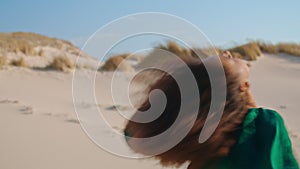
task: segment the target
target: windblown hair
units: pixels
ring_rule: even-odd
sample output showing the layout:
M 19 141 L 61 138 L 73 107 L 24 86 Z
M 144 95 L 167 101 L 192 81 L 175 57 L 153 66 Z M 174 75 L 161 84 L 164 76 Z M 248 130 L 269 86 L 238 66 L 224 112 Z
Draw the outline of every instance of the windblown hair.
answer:
M 160 160 L 160 163 L 165 166 L 179 166 L 186 162 L 191 162 L 188 169 L 201 168 L 215 164 L 224 157 L 228 155 L 232 146 L 234 146 L 240 135 L 243 121 L 248 109 L 247 105 L 249 97 L 246 93 L 240 92 L 239 88 L 240 84 L 239 77 L 239 73 L 231 68 L 226 59 L 220 57 L 225 73 L 227 90 L 225 108 L 220 122 L 211 137 L 205 143 L 199 143 L 198 141 L 200 133 L 203 127 L 211 105 L 211 94 L 212 90 L 208 72 L 203 63 L 199 60 L 187 61 L 187 64 L 194 76 L 198 86 L 200 97 L 200 101 L 197 118 L 192 128 L 189 132 L 179 143 L 169 150 L 161 154 L 156 155 L 155 157 Z M 181 103 L 181 96 L 179 87 L 174 78 L 169 74 L 165 73 L 158 81 L 149 87 L 149 92 L 155 89 L 159 89 L 163 91 L 167 99 L 167 103 L 164 111 L 158 118 L 151 122 L 147 123 L 140 123 L 132 121 L 128 121 L 124 131 L 126 133 L 130 133 L 130 137 L 139 138 L 145 138 L 157 135 L 168 129 L 173 123 L 178 115 L 181 104 L 193 104 L 194 98 L 190 98 Z M 138 153 L 145 154 L 147 155 L 148 150 L 143 147 L 141 144 L 129 144 L 132 149 Z M 139 111 L 143 111 L 148 110 L 151 106 L 149 101 L 147 98 L 138 108 Z M 182 71 L 179 67 L 174 73 Z M 131 118 L 135 118 L 139 115 L 137 113 Z

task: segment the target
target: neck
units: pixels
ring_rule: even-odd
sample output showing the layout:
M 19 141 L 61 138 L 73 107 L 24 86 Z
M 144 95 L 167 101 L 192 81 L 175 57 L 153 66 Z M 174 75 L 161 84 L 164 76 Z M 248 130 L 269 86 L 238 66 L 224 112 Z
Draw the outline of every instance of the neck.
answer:
M 250 108 L 258 108 L 258 106 L 255 101 L 253 96 L 249 90 L 247 93 L 249 97 L 249 102 L 248 100 L 247 107 Z

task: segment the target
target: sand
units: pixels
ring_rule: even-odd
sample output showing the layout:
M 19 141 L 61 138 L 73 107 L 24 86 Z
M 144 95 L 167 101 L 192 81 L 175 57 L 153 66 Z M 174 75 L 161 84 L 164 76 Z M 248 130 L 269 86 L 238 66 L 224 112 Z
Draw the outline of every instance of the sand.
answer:
M 74 110 L 72 98 L 72 74 L 53 71 L 40 71 L 21 68 L 13 68 L 11 67 L 0 70 L 0 132 L 1 136 L 0 143 L 0 168 L 14 169 L 25 168 L 37 169 L 42 168 L 60 168 L 64 169 L 99 168 L 132 168 L 157 169 L 162 168 L 157 161 L 150 159 L 138 160 L 119 157 L 109 153 L 100 148 L 89 139 L 80 126 Z M 251 63 L 251 89 L 257 102 L 259 105 L 277 110 L 283 117 L 290 133 L 294 149 L 296 155 L 300 154 L 300 125 L 298 124 L 300 116 L 298 113 L 300 106 L 298 103 L 300 99 L 299 77 L 300 71 L 300 58 L 284 55 L 280 56 L 268 55 L 266 54 L 257 61 Z M 115 111 L 110 91 L 110 86 L 109 79 L 113 76 L 109 73 L 97 73 L 96 84 L 96 93 L 98 104 L 94 105 L 87 103 L 80 103 L 84 106 L 97 106 L 103 111 L 104 115 L 115 130 L 121 130 L 126 121 Z M 119 80 L 117 84 L 123 86 L 129 77 L 118 73 Z M 185 169 L 186 165 L 181 167 Z

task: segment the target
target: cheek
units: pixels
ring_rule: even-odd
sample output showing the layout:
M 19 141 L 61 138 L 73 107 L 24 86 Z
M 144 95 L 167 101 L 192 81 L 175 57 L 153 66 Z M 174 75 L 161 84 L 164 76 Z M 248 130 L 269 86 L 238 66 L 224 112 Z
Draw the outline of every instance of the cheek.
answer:
M 250 72 L 248 67 L 244 67 L 241 72 L 244 79 L 247 80 L 248 80 L 250 76 Z
M 234 65 L 233 66 L 237 64 L 237 62 L 233 59 L 227 59 L 227 61 L 230 65 Z
M 248 67 L 240 64 L 237 64 L 236 69 L 238 72 L 239 76 L 241 79 L 241 81 L 248 81 L 250 76 L 250 72 Z
M 245 66 L 245 72 L 249 78 L 250 75 L 250 70 L 248 66 L 246 64 Z

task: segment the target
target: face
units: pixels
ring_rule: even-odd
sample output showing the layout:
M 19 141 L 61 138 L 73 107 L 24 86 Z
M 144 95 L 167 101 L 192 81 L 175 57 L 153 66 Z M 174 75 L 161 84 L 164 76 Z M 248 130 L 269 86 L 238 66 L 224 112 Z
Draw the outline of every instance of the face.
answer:
M 249 82 L 249 75 L 250 73 L 248 64 L 243 60 L 237 58 L 233 58 L 230 52 L 224 52 L 221 60 L 224 60 L 231 68 L 236 70 L 240 74 L 238 74 L 240 78 L 240 91 L 247 94 L 249 96 L 248 105 L 247 105 L 249 108 L 254 107 L 258 107 L 255 102 L 253 97 L 250 91 L 249 90 L 250 83 Z
M 250 72 L 249 67 L 246 61 L 237 58 L 233 58 L 230 52 L 226 51 L 227 52 L 224 52 L 220 58 L 221 61 L 224 67 L 225 66 L 228 70 L 229 68 L 231 72 L 235 74 L 235 78 L 237 75 L 238 79 L 241 93 L 242 92 L 249 92 L 250 84 L 249 80 Z M 208 62 L 215 61 L 214 57 L 209 57 L 205 59 L 204 62 Z
M 234 59 L 230 53 L 226 53 L 226 51 L 222 56 L 223 60 L 229 64 L 232 69 L 236 70 L 239 74 L 241 82 L 244 82 L 249 81 L 249 77 L 250 73 L 249 67 L 246 61 L 245 61 L 241 59 L 235 58 Z

